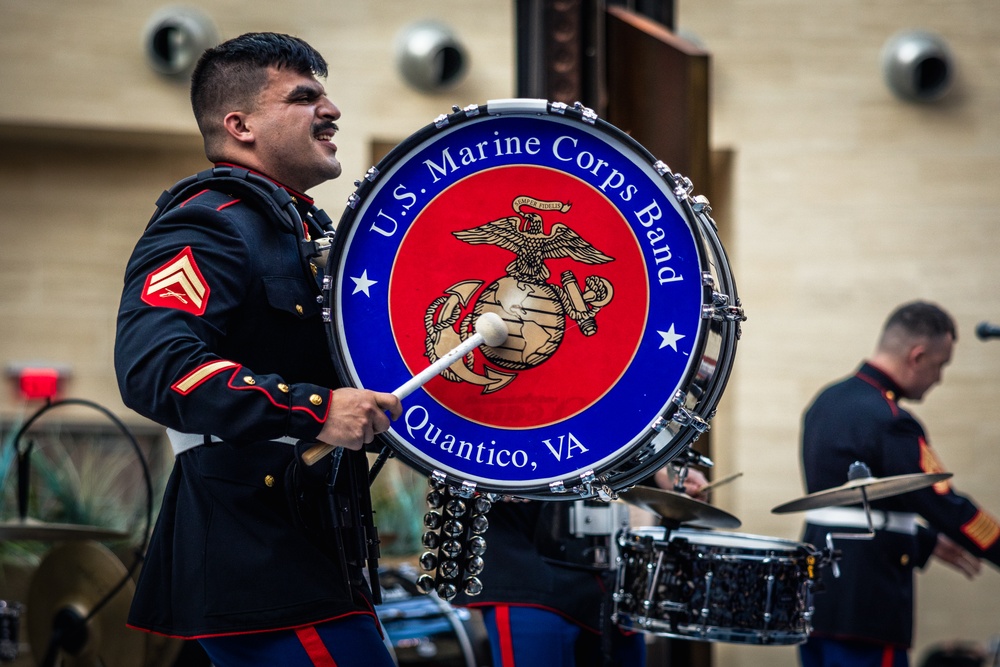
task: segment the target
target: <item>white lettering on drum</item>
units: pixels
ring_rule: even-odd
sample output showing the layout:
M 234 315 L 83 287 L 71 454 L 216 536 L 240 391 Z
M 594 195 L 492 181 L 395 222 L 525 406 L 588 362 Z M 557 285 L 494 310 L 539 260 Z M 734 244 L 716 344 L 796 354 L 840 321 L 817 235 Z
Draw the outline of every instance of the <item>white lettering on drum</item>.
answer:
M 453 157 L 449 147 L 445 147 L 440 153 L 440 163 L 430 159 L 424 160 L 424 164 L 429 170 L 433 183 L 437 183 L 441 178 L 462 168 L 475 163 L 495 157 L 525 154 L 536 155 L 540 150 L 540 139 L 536 137 L 528 137 L 523 140 L 517 136 L 500 137 L 498 132 L 494 132 L 493 148 L 492 152 L 487 152 L 486 148 L 491 142 L 482 141 L 471 146 L 460 147 L 456 150 L 459 162 Z
M 396 220 L 385 213 L 380 209 L 378 213 L 376 221 L 372 223 L 370 230 L 378 233 L 384 236 L 389 237 L 393 236 L 397 230 L 398 224 Z M 391 227 L 383 227 L 379 224 L 387 224 L 391 225 Z
M 550 148 L 552 156 L 559 162 L 564 163 L 568 173 L 575 172 L 609 197 L 614 196 L 624 202 L 632 202 L 640 192 L 640 187 L 627 181 L 625 167 L 621 169 L 580 145 L 580 139 L 570 135 L 561 135 L 552 140 Z M 538 137 L 502 136 L 497 130 L 492 141 L 483 141 L 467 146 L 449 146 L 442 149 L 437 160 L 427 159 L 423 161 L 434 184 L 474 163 L 505 156 L 526 154 L 535 155 L 541 151 L 541 141 Z M 664 216 L 659 200 L 653 199 L 645 207 L 632 210 L 634 221 L 647 230 L 647 241 L 652 249 L 656 267 L 655 281 L 660 285 L 683 281 L 684 277 L 675 267 L 665 264 L 673 258 L 673 252 L 665 242 L 666 234 L 662 228 L 654 227 Z M 372 225 L 371 230 L 391 237 L 397 230 L 397 221 L 380 210 L 378 223 Z M 392 193 L 399 202 L 406 201 L 400 214 L 404 216 L 417 200 L 416 195 L 400 185 Z
M 608 193 L 609 189 L 617 194 L 622 201 L 630 201 L 638 189 L 634 184 L 626 184 L 624 175 L 607 161 L 597 157 L 589 151 L 583 150 L 577 150 L 578 139 L 565 135 L 559 137 L 553 142 L 552 151 L 553 155 L 557 160 L 573 164 L 581 170 L 597 178 L 591 182 L 596 183 L 601 179 L 605 179 L 597 186 L 603 193 Z M 564 141 L 569 144 L 564 146 Z
M 444 432 L 442 428 L 430 422 L 429 412 L 423 406 L 415 405 L 405 412 L 404 421 L 407 432 L 412 440 L 416 441 L 422 439 L 426 442 L 437 446 L 440 451 L 459 458 L 482 465 L 495 466 L 503 468 L 510 467 L 521 469 L 530 466 L 531 470 L 537 469 L 537 464 L 529 459 L 527 452 L 521 449 L 509 449 L 497 446 L 496 440 L 491 440 L 488 446 L 485 442 L 476 443 L 462 439 L 452 434 Z
M 544 439 L 543 442 L 556 460 L 563 461 L 563 446 L 566 445 L 565 456 L 567 460 L 573 457 L 574 449 L 586 454 L 589 450 L 571 433 L 560 435 L 558 439 L 558 448 L 553 446 L 551 439 Z
M 662 228 L 658 227 L 647 232 L 647 240 L 653 249 L 653 254 L 657 265 L 670 260 L 672 256 L 670 247 L 664 243 L 666 239 L 666 234 Z M 662 210 L 655 200 L 643 209 L 634 212 L 635 217 L 641 226 L 649 228 L 662 217 Z M 662 266 L 657 271 L 657 278 L 660 285 L 670 282 L 683 281 L 683 276 L 670 266 Z

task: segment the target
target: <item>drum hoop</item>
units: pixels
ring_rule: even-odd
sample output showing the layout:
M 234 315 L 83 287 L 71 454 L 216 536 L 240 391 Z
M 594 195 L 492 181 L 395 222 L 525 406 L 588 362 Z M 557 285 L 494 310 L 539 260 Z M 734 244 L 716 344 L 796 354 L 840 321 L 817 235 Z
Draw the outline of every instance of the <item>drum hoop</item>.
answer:
M 665 443 L 655 442 L 663 436 L 653 429 L 637 433 L 632 440 L 590 466 L 591 480 L 584 474 L 561 475 L 522 482 L 488 480 L 447 468 L 386 433 L 376 437 L 379 446 L 388 448 L 409 465 L 451 486 L 551 500 L 596 496 L 598 484 L 616 491 L 632 485 L 679 454 L 701 432 L 693 428 L 681 428 Z M 585 107 L 567 107 L 538 100 L 503 100 L 486 104 L 489 115 L 536 113 L 554 118 L 565 117 L 600 129 L 602 138 L 612 138 L 633 153 L 633 159 L 657 171 L 668 185 L 674 184 L 675 196 L 670 203 L 680 208 L 698 256 L 698 265 L 704 274 L 714 268 L 721 286 L 731 298 L 738 301 L 727 258 L 714 229 L 714 223 L 706 212 L 695 211 L 689 199 L 676 196 L 677 185 L 683 177 L 676 176 L 634 139 L 604 120 L 591 116 Z M 710 418 L 728 380 L 738 337 L 738 322 L 724 321 L 699 327 L 691 356 L 677 385 L 685 395 L 686 403 L 667 400 L 659 418 L 669 424 L 678 411 L 684 409 Z M 365 201 L 383 185 L 383 178 L 399 162 L 446 130 L 476 118 L 482 112 L 474 105 L 445 116 L 422 128 L 389 151 L 358 185 L 342 217 L 335 237 L 327 268 L 328 281 L 344 258 L 359 202 Z M 338 293 L 331 280 L 325 289 L 328 299 L 325 316 L 329 325 L 327 333 L 340 382 L 353 387 L 354 379 L 349 370 L 351 362 L 344 345 L 338 344 L 338 309 L 334 307 L 334 295 Z M 706 347 L 717 338 L 718 344 L 714 369 L 708 378 L 702 395 L 693 400 L 688 395 L 705 359 Z M 711 285 L 703 285 L 702 304 L 712 303 L 714 293 Z
M 776 646 L 802 644 L 808 639 L 811 628 L 805 627 L 800 631 L 782 630 L 765 630 L 735 629 L 717 625 L 703 625 L 695 623 L 688 623 L 675 626 L 668 621 L 654 617 L 645 617 L 624 612 L 619 614 L 623 618 L 619 625 L 626 629 L 650 633 L 654 635 L 669 638 L 750 645 L 769 645 Z M 691 628 L 692 632 L 686 633 L 680 632 L 679 628 Z
M 780 551 L 787 554 L 802 553 L 814 554 L 818 553 L 813 545 L 784 538 L 745 533 L 698 529 L 683 527 L 668 532 L 666 528 L 661 526 L 640 526 L 624 532 L 622 538 L 627 544 L 629 536 L 639 540 L 647 540 L 655 545 L 665 547 L 676 540 L 681 540 L 696 546 L 740 549 L 750 552 L 773 552 Z
M 704 531 L 681 528 L 671 534 L 670 539 L 684 539 L 693 544 L 731 548 L 742 548 L 755 551 L 766 551 L 781 550 L 793 552 L 810 545 L 783 538 L 751 534 L 717 531 Z M 774 548 L 762 545 L 775 545 Z M 742 544 L 748 545 L 744 548 Z M 755 544 L 760 546 L 754 548 Z

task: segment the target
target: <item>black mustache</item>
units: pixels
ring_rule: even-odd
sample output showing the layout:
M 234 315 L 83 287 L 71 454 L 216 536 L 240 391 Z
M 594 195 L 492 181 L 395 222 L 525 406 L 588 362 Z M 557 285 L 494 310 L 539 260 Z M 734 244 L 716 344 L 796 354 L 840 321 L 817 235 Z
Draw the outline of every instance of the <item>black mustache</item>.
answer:
M 327 130 L 331 130 L 335 132 L 339 132 L 339 127 L 335 122 L 331 122 L 320 125 L 314 125 L 314 134 L 320 134 Z

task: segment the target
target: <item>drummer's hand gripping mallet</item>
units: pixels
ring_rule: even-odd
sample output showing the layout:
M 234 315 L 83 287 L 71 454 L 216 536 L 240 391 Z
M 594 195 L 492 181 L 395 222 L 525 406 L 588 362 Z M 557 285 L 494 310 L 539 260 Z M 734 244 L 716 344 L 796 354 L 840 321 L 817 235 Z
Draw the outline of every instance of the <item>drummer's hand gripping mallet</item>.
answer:
M 477 318 L 474 325 L 475 333 L 439 358 L 435 362 L 413 377 L 391 393 L 401 400 L 458 361 L 474 349 L 484 344 L 490 347 L 497 347 L 503 344 L 508 336 L 507 326 L 500 316 L 492 312 L 486 312 Z M 303 452 L 302 459 L 307 465 L 312 465 L 334 450 L 336 446 L 319 443 Z

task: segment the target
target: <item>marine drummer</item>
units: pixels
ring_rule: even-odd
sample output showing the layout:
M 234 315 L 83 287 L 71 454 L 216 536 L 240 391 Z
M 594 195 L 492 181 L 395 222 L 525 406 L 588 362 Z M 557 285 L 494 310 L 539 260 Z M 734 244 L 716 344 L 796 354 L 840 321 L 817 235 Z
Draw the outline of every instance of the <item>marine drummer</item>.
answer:
M 489 514 L 489 564 L 479 576 L 484 589 L 476 598 L 460 594 L 454 603 L 481 609 L 489 637 L 494 665 L 503 667 L 643 667 L 647 659 L 644 635 L 621 630 L 610 621 L 611 594 L 614 584 L 613 558 L 607 550 L 614 537 L 614 529 L 604 534 L 590 534 L 570 526 L 584 521 L 571 521 L 569 513 L 603 512 L 609 515 L 604 524 L 618 524 L 613 512 L 625 505 L 602 503 L 590 507 L 589 501 L 568 502 L 513 500 L 495 503 Z M 703 473 L 689 468 L 682 481 L 684 491 L 696 499 L 707 481 Z M 667 465 L 646 481 L 648 485 L 673 490 L 677 481 L 673 465 Z
M 250 33 L 207 50 L 192 75 L 191 101 L 209 159 L 217 167 L 168 191 L 128 262 L 118 321 L 115 362 L 124 403 L 167 428 L 176 456 L 129 616 L 130 627 L 174 637 L 198 639 L 216 666 L 337 664 L 391 667 L 394 663 L 382 639 L 363 572 L 371 520 L 364 446 L 401 414 L 401 404 L 394 395 L 338 386 L 319 309 L 315 240 L 327 232 L 329 220 L 304 192 L 342 173 L 334 140 L 340 114 L 320 80 L 328 73 L 325 59 L 301 39 L 276 33 Z M 298 465 L 296 442 L 322 442 L 342 449 L 337 469 L 331 457 L 309 469 Z
M 979 557 L 1000 565 L 1000 523 L 969 498 L 954 491 L 947 480 L 933 486 L 874 502 L 872 520 L 877 532 L 872 540 L 850 539 L 838 541 L 840 578 L 824 573 L 825 591 L 816 596 L 812 635 L 799 651 L 804 667 L 828 667 L 845 664 L 878 667 L 906 667 L 913 633 L 914 568 L 923 567 L 933 555 L 972 578 L 981 571 Z M 915 301 L 898 306 L 885 321 L 874 355 L 852 375 L 823 389 L 804 414 L 802 437 L 802 462 L 808 493 L 817 493 L 843 484 L 853 463 L 861 461 L 875 478 L 945 471 L 921 424 L 899 401 L 919 401 L 942 377 L 943 369 L 950 362 L 957 332 L 952 316 L 934 303 Z M 804 541 L 821 545 L 829 532 L 866 532 L 868 519 L 861 507 L 836 507 L 807 511 Z

